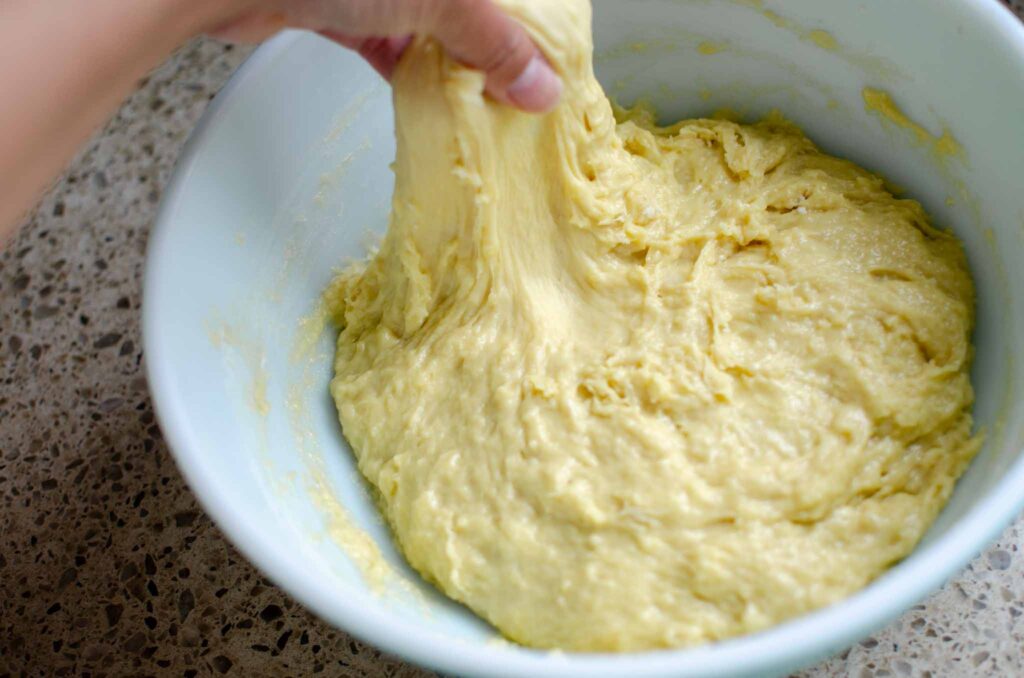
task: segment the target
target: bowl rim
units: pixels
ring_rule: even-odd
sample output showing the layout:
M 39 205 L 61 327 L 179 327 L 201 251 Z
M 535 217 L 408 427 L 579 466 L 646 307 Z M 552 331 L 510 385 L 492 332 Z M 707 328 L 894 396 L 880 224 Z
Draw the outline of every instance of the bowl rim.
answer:
M 722 675 L 723 670 L 739 675 L 792 669 L 823 658 L 871 633 L 941 586 L 989 544 L 1024 507 L 1024 454 L 1014 463 L 998 484 L 941 537 L 918 549 L 863 590 L 838 603 L 757 633 L 699 647 L 624 654 L 563 653 L 459 641 L 414 623 L 380 605 L 375 595 L 351 587 L 339 597 L 337 589 L 308 577 L 308 567 L 298 554 L 283 551 L 222 491 L 229 483 L 216 475 L 206 461 L 210 453 L 191 423 L 187 395 L 178 388 L 169 355 L 171 340 L 162 330 L 159 300 L 174 288 L 170 244 L 177 213 L 202 148 L 224 118 L 230 101 L 305 35 L 287 30 L 264 44 L 238 69 L 205 112 L 185 146 L 163 197 L 148 245 L 143 283 L 142 331 L 146 372 L 156 418 L 179 468 L 204 510 L 246 558 L 300 603 L 326 621 L 369 644 L 430 669 L 461 675 L 500 676 L 504 675 L 586 677 L 631 675 L 637 677 Z M 1024 65 L 1024 25 L 1000 0 L 956 0 L 962 11 L 972 13 L 995 38 L 1011 46 Z

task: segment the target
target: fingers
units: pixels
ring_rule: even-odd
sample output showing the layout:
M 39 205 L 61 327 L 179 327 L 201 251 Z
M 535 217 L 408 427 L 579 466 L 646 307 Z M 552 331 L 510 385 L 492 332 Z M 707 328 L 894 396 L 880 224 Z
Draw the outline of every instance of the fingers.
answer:
M 562 90 L 561 81 L 536 47 L 523 27 L 509 17 L 491 0 L 290 0 L 284 4 L 291 24 L 316 30 L 363 53 L 380 72 L 390 74 L 402 52 L 395 47 L 407 45 L 389 40 L 394 36 L 403 36 L 413 33 L 429 34 L 438 39 L 454 58 L 485 73 L 487 93 L 496 100 L 532 112 L 544 112 L 558 103 Z M 388 42 L 366 39 L 388 37 Z
M 411 34 L 403 37 L 369 38 L 354 37 L 331 30 L 322 30 L 320 34 L 342 45 L 359 53 L 376 70 L 386 79 L 390 79 L 399 60 L 412 39 Z
M 490 0 L 434 0 L 425 15 L 428 24 L 425 28 L 441 42 L 453 57 L 485 73 L 488 93 L 497 100 L 533 112 L 543 112 L 555 107 L 561 95 L 562 83 L 522 26 L 510 18 Z

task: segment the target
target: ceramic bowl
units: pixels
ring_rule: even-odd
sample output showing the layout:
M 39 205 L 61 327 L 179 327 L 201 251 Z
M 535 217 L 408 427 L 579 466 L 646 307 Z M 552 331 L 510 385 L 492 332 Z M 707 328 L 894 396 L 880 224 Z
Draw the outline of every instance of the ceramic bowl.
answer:
M 940 586 L 1000 532 L 1024 503 L 1024 100 L 1024 27 L 997 0 L 596 0 L 597 72 L 610 93 L 625 104 L 644 96 L 668 119 L 703 116 L 726 107 L 752 120 L 775 108 L 796 122 L 823 148 L 881 173 L 925 205 L 939 225 L 953 229 L 965 242 L 979 291 L 974 414 L 988 441 L 931 531 L 913 554 L 867 588 L 841 603 L 757 634 L 697 648 L 610 656 L 533 651 L 502 642 L 493 629 L 422 582 L 403 562 L 363 487 L 328 394 L 334 333 L 315 319 L 318 297 L 340 266 L 361 256 L 387 223 L 394 149 L 389 88 L 356 57 L 312 35 L 285 32 L 258 50 L 213 103 L 184 152 L 152 234 L 145 278 L 144 333 L 148 375 L 161 426 L 183 473 L 209 515 L 248 558 L 305 606 L 336 626 L 388 652 L 439 671 L 466 676 L 719 676 L 781 673 L 813 662 L 867 635 Z M 886 92 L 906 117 L 885 115 L 865 105 L 864 88 Z M 936 141 L 949 131 L 963 153 L 942 153 Z

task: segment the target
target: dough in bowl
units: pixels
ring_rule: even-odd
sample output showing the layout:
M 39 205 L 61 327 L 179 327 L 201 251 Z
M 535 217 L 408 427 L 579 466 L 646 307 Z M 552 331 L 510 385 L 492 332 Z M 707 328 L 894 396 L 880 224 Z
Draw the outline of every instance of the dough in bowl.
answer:
M 406 558 L 425 577 L 521 644 L 566 650 L 629 651 L 694 644 L 750 632 L 840 600 L 862 587 L 915 548 L 980 444 L 972 434 L 970 369 L 973 287 L 960 245 L 952 235 L 933 228 L 918 202 L 894 198 L 877 176 L 821 152 L 794 126 L 773 118 L 752 126 L 698 119 L 661 129 L 641 113 L 618 121 L 593 74 L 589 0 L 503 0 L 502 4 L 527 26 L 567 84 L 563 102 L 552 114 L 531 117 L 484 98 L 482 76 L 451 61 L 431 40 L 416 40 L 394 77 L 398 147 L 392 221 L 378 253 L 344 272 L 326 294 L 340 333 L 332 391 L 346 435 Z

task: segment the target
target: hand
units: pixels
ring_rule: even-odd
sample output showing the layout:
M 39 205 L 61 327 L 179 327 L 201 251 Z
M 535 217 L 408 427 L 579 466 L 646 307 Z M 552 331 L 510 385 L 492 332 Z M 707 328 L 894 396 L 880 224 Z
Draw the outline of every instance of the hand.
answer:
M 555 106 L 563 86 L 523 28 L 504 14 L 492 0 L 88 0 L 0 0 L 0 103 L 0 249 L 21 215 L 86 138 L 104 121 L 144 74 L 195 32 L 211 31 L 233 39 L 262 40 L 288 25 L 315 30 L 363 54 L 385 77 L 389 76 L 413 33 L 437 37 L 455 58 L 486 73 L 486 90 L 495 100 L 537 113 Z
M 269 0 L 216 27 L 213 33 L 221 38 L 248 42 L 262 40 L 286 26 L 312 29 L 358 52 L 386 78 L 390 76 L 413 34 L 428 34 L 439 40 L 454 58 L 486 73 L 486 91 L 494 100 L 532 112 L 544 112 L 557 104 L 563 84 L 522 27 L 510 18 L 491 0 Z

